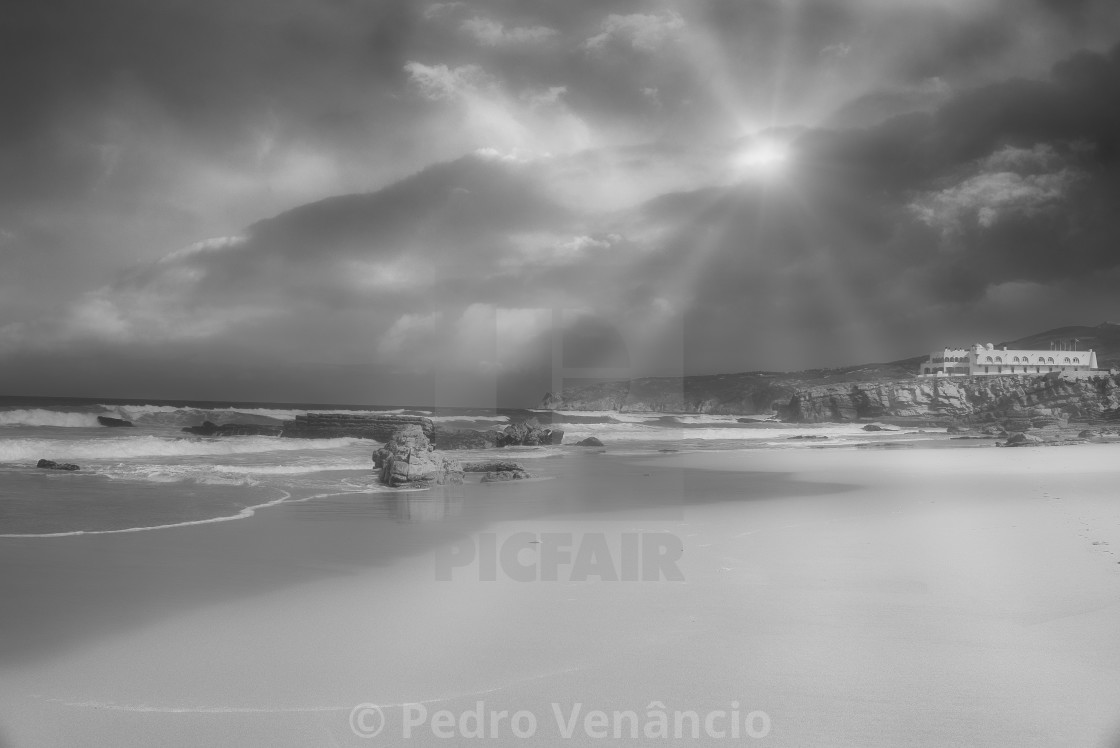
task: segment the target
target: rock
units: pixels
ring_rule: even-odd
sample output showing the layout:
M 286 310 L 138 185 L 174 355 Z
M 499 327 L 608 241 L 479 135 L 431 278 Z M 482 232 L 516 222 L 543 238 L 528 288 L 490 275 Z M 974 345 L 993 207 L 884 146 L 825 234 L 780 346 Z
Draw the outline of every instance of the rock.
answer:
M 1019 432 L 1024 432 L 1033 427 L 1029 419 L 1023 418 L 1008 418 L 1003 421 L 1002 424 L 1004 430 L 1010 433 Z
M 560 444 L 564 434 L 563 430 L 544 428 L 535 417 L 521 422 L 509 425 L 505 428 L 499 441 L 499 446 L 536 446 L 554 444 Z
M 796 435 L 794 436 L 787 437 L 787 440 L 825 440 L 829 438 L 828 436 L 824 435 Z
M 871 432 L 888 431 L 884 428 L 875 424 L 868 424 L 862 427 L 863 431 Z
M 490 449 L 498 447 L 502 438 L 502 433 L 494 430 L 483 431 L 468 429 L 437 429 L 435 433 L 435 443 L 438 448 L 448 450 L 471 449 Z
M 97 419 L 100 425 L 108 427 L 132 427 L 134 426 L 132 422 L 122 419 L 104 416 L 98 416 Z
M 1051 375 L 981 376 L 964 378 L 904 379 L 815 385 L 797 389 L 781 410 L 787 421 L 798 422 L 840 422 L 891 417 L 917 417 L 933 420 L 950 418 L 960 423 L 997 423 L 1011 418 L 1017 431 L 1031 427 L 1032 419 L 1050 425 L 1072 418 L 1083 421 L 1120 419 L 1120 374 L 1102 372 L 1092 377 L 1067 377 Z
M 533 476 L 526 471 L 500 471 L 496 472 L 488 472 L 481 480 L 482 483 L 500 482 L 530 478 Z
M 381 442 L 387 442 L 392 436 L 394 432 L 403 426 L 415 425 L 421 428 L 428 439 L 432 439 L 435 434 L 434 425 L 431 419 L 423 416 L 388 414 L 378 414 L 364 415 L 329 413 L 308 413 L 284 424 L 280 436 L 288 438 L 335 438 L 346 437 L 370 439 Z
M 1078 438 L 1083 439 L 1091 439 L 1096 437 L 1097 433 L 1090 429 L 1086 429 L 1078 432 Z
M 466 473 L 491 472 L 527 472 L 523 466 L 519 463 L 510 461 L 494 460 L 487 460 L 485 461 L 463 462 L 461 466 L 462 471 Z
M 1021 432 L 1012 434 L 1002 446 L 1010 447 L 1035 445 L 1044 443 L 1042 439 L 1036 436 L 1026 433 Z
M 598 439 L 594 437 L 588 437 L 576 443 L 575 446 L 594 447 L 604 447 L 603 443 Z
M 375 469 L 379 469 L 379 478 L 382 483 L 394 487 L 411 487 L 415 488 L 463 482 L 463 471 L 459 462 L 434 449 L 421 424 L 413 423 L 402 426 L 390 436 L 385 446 L 374 452 L 373 457 Z
M 81 469 L 78 465 L 67 463 L 58 463 L 54 461 L 45 459 L 40 459 L 35 467 L 39 468 L 66 471 L 76 471 Z

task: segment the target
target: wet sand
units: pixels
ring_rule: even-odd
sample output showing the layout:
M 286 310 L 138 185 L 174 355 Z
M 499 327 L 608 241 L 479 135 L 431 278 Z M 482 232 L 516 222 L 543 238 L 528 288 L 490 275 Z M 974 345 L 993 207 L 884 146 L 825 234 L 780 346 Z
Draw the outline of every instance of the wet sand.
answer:
M 592 454 L 537 461 L 531 467 L 550 480 L 381 495 L 352 495 L 272 507 L 242 521 L 122 535 L 0 540 L 0 745 L 293 745 L 445 744 L 426 729 L 402 741 L 400 703 L 424 701 L 427 709 L 532 711 L 539 720 L 535 740 L 518 740 L 506 727 L 492 744 L 560 743 L 551 707 L 645 711 L 653 701 L 672 710 L 765 710 L 771 727 L 760 746 L 1120 746 L 1120 504 L 1115 493 L 1115 445 L 1064 448 L 903 450 L 787 450 L 624 457 Z M 682 582 L 569 581 L 566 566 L 557 581 L 480 580 L 479 563 L 454 569 L 451 581 L 437 581 L 437 562 L 491 534 L 500 542 L 526 532 L 602 538 L 619 555 L 625 534 L 662 532 L 680 540 Z M 359 739 L 350 728 L 350 710 L 364 701 L 381 705 L 388 721 L 377 741 Z M 602 744 L 577 730 L 571 744 Z

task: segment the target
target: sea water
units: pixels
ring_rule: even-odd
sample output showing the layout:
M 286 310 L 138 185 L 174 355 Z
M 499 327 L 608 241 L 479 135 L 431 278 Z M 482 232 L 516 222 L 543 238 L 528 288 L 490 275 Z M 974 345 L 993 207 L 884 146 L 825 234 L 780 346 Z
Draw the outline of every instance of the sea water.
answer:
M 200 437 L 181 430 L 203 422 L 277 425 L 307 411 L 370 415 L 407 413 L 427 416 L 446 428 L 498 429 L 530 415 L 565 431 L 563 445 L 515 449 L 514 460 L 533 460 L 533 472 L 548 474 L 547 458 L 560 458 L 582 448 L 573 444 L 591 435 L 603 441 L 610 453 L 619 456 L 708 449 L 803 448 L 847 447 L 946 438 L 935 431 L 910 429 L 868 433 L 856 424 L 794 425 L 728 415 L 674 415 L 604 412 L 501 411 L 473 409 L 164 401 L 103 401 L 51 398 L 0 398 L 0 537 L 129 532 L 193 524 L 247 519 L 273 505 L 353 493 L 376 493 L 393 491 L 379 484 L 371 468 L 371 454 L 378 444 L 358 438 L 298 439 L 269 436 Z M 80 471 L 66 472 L 36 468 L 38 459 L 79 464 Z M 128 420 L 133 427 L 105 427 L 98 422 L 98 416 Z M 479 459 L 485 455 L 464 452 L 466 459 Z

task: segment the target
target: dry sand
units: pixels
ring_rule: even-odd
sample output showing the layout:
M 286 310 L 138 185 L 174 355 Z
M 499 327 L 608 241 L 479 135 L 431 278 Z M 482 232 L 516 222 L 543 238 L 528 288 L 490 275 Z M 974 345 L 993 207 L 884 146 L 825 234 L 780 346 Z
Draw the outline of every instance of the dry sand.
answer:
M 241 522 L 123 535 L 0 542 L 5 607 L 0 616 L 0 746 L 266 746 L 455 744 L 424 731 L 403 741 L 400 703 L 424 702 L 429 710 L 528 710 L 539 720 L 535 740 L 518 740 L 503 725 L 493 744 L 562 744 L 550 707 L 645 711 L 652 701 L 672 710 L 762 710 L 771 720 L 768 737 L 742 742 L 773 746 L 1120 746 L 1120 499 L 1116 496 L 1118 446 L 1090 445 L 1064 448 L 906 450 L 797 450 L 665 455 L 646 459 L 588 455 L 533 465 L 555 480 L 381 497 L 354 496 L 276 507 Z M 457 569 L 451 582 L 435 580 L 439 549 L 492 532 L 499 541 L 519 532 L 571 532 L 577 540 L 600 533 L 617 552 L 623 533 L 659 531 L 681 538 L 683 582 L 584 582 L 556 581 L 478 581 L 478 566 Z M 365 701 L 382 705 L 388 723 L 376 740 L 359 739 L 348 724 L 352 707 Z M 578 727 L 571 744 L 611 743 L 589 739 Z

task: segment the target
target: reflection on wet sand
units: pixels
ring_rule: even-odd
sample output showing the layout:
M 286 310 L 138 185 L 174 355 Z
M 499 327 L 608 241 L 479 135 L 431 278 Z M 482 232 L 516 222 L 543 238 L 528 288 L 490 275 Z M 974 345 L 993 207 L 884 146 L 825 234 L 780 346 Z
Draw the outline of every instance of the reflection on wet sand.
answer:
M 461 516 L 463 508 L 464 491 L 462 486 L 444 486 L 432 491 L 403 491 L 395 496 L 394 517 L 401 522 L 425 522 L 438 521 Z

